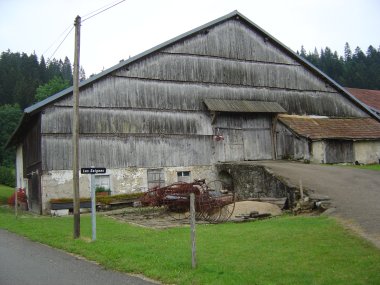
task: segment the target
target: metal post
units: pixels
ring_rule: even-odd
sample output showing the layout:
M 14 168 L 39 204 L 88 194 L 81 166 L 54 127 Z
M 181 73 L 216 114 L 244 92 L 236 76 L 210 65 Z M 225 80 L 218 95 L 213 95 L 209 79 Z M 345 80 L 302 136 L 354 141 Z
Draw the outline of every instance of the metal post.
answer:
M 96 239 L 96 202 L 95 183 L 95 174 L 91 174 L 90 177 L 91 196 L 91 211 L 92 229 L 92 241 L 95 241 Z M 94 166 L 91 167 L 94 168 Z
M 18 215 L 18 189 L 19 188 L 15 187 L 15 206 L 14 204 L 15 208 L 15 216 L 17 219 Z
M 77 16 L 74 23 L 75 29 L 75 45 L 74 60 L 73 83 L 73 123 L 72 127 L 73 141 L 73 158 L 72 162 L 73 170 L 73 198 L 74 230 L 74 239 L 80 237 L 80 208 L 79 185 L 79 69 L 80 47 L 80 32 L 81 20 L 80 16 Z
M 194 193 L 190 193 L 190 216 L 191 234 L 191 242 L 192 246 L 191 250 L 192 254 L 192 267 L 193 269 L 196 268 L 196 247 L 195 228 L 195 195 Z

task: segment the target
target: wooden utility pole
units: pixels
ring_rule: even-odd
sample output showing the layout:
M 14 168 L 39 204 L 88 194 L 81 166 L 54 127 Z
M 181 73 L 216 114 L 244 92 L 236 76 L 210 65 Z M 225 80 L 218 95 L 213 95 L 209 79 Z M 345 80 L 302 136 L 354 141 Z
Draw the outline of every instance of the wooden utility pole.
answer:
M 73 155 L 72 159 L 73 173 L 73 203 L 74 225 L 74 232 L 73 237 L 75 239 L 80 237 L 80 207 L 79 184 L 79 70 L 80 48 L 80 35 L 81 17 L 77 16 L 74 23 L 75 29 L 75 44 L 74 59 L 73 82 L 73 110 L 72 133 L 72 151 Z

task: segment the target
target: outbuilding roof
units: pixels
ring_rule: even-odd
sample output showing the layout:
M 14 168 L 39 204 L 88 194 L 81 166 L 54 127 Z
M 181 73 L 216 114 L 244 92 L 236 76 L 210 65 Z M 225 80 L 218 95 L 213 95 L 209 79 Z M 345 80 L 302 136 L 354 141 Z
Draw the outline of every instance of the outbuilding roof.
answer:
M 354 88 L 346 88 L 351 94 L 377 112 L 380 112 L 380 90 L 373 90 Z
M 290 115 L 279 115 L 279 121 L 283 123 L 298 135 L 313 140 L 331 139 L 354 140 L 372 140 L 380 138 L 380 124 L 375 120 L 371 118 L 339 118 L 339 119 L 323 117 L 314 117 Z
M 246 100 L 233 100 L 211 99 L 205 99 L 204 101 L 207 107 L 210 111 L 225 112 L 230 112 L 253 113 L 286 113 L 286 110 L 281 107 L 277 102 L 250 101 Z

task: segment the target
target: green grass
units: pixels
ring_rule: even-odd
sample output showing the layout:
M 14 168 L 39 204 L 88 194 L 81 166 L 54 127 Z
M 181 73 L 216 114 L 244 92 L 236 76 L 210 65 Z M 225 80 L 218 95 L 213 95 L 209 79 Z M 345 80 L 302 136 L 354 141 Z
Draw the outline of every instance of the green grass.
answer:
M 73 227 L 73 217 L 46 217 L 23 214 L 16 219 L 12 211 L 5 207 L 0 207 L 0 227 L 25 236 L 29 238 L 85 257 L 98 262 L 106 267 L 126 272 L 143 274 L 148 277 L 170 284 L 326 284 L 380 284 L 380 251 L 339 226 L 335 220 L 324 217 L 293 217 L 289 216 L 256 222 L 234 224 L 230 223 L 217 225 L 198 225 L 196 230 L 198 266 L 195 270 L 191 270 L 190 229 L 185 227 L 163 230 L 155 230 L 135 226 L 102 216 L 97 217 L 97 242 L 91 242 L 91 223 L 89 215 L 82 215 L 81 220 L 82 238 L 76 240 L 72 239 Z
M 345 167 L 361 169 L 366 169 L 380 171 L 380 164 L 371 164 L 363 165 L 345 164 L 321 164 L 319 165 L 330 166 Z
M 8 204 L 7 203 L 8 198 L 15 192 L 14 188 L 8 187 L 9 186 L 0 185 L 0 205 Z
M 350 167 L 352 167 L 360 169 L 367 169 L 380 171 L 380 164 L 372 164 L 368 165 L 350 165 Z

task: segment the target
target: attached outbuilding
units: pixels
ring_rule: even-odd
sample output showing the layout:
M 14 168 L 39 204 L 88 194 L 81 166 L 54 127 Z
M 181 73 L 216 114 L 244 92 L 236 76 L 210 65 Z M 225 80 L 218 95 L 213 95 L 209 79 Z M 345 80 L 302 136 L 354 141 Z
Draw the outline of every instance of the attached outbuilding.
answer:
M 374 118 L 333 118 L 309 116 L 285 115 L 280 115 L 279 120 L 280 124 L 277 130 L 278 144 L 279 154 L 280 158 L 309 160 L 315 163 L 353 163 L 368 164 L 379 163 L 380 155 L 380 124 Z
M 379 117 L 331 79 L 237 11 L 229 14 L 177 37 L 125 61 L 81 83 L 79 105 L 80 111 L 80 167 L 105 167 L 108 172 L 96 176 L 96 184 L 111 189 L 111 193 L 126 193 L 144 191 L 153 186 L 173 183 L 177 181 L 191 181 L 196 178 L 216 179 L 220 176 L 215 166 L 218 162 L 291 158 L 328 162 L 325 155 L 317 153 L 317 141 L 337 143 L 338 147 L 346 148 L 347 139 L 323 137 L 317 139 L 307 136 L 286 120 L 285 114 L 303 116 L 322 116 L 341 119 L 336 121 L 338 125 L 348 120 L 351 127 L 354 121 L 370 121 L 375 130 L 379 128 Z M 41 213 L 49 210 L 49 199 L 72 196 L 72 88 L 69 88 L 25 109 L 23 119 L 7 145 L 17 146 L 17 185 L 28 189 L 29 206 L 33 211 Z M 89 176 L 81 175 L 80 180 L 80 196 L 89 196 Z M 368 138 L 361 137 L 359 142 L 377 142 L 362 154 L 378 150 L 378 137 Z M 356 136 L 349 134 L 346 138 L 353 141 Z M 323 152 L 328 152 L 329 147 L 323 146 Z M 316 144 L 312 151 L 307 147 Z

